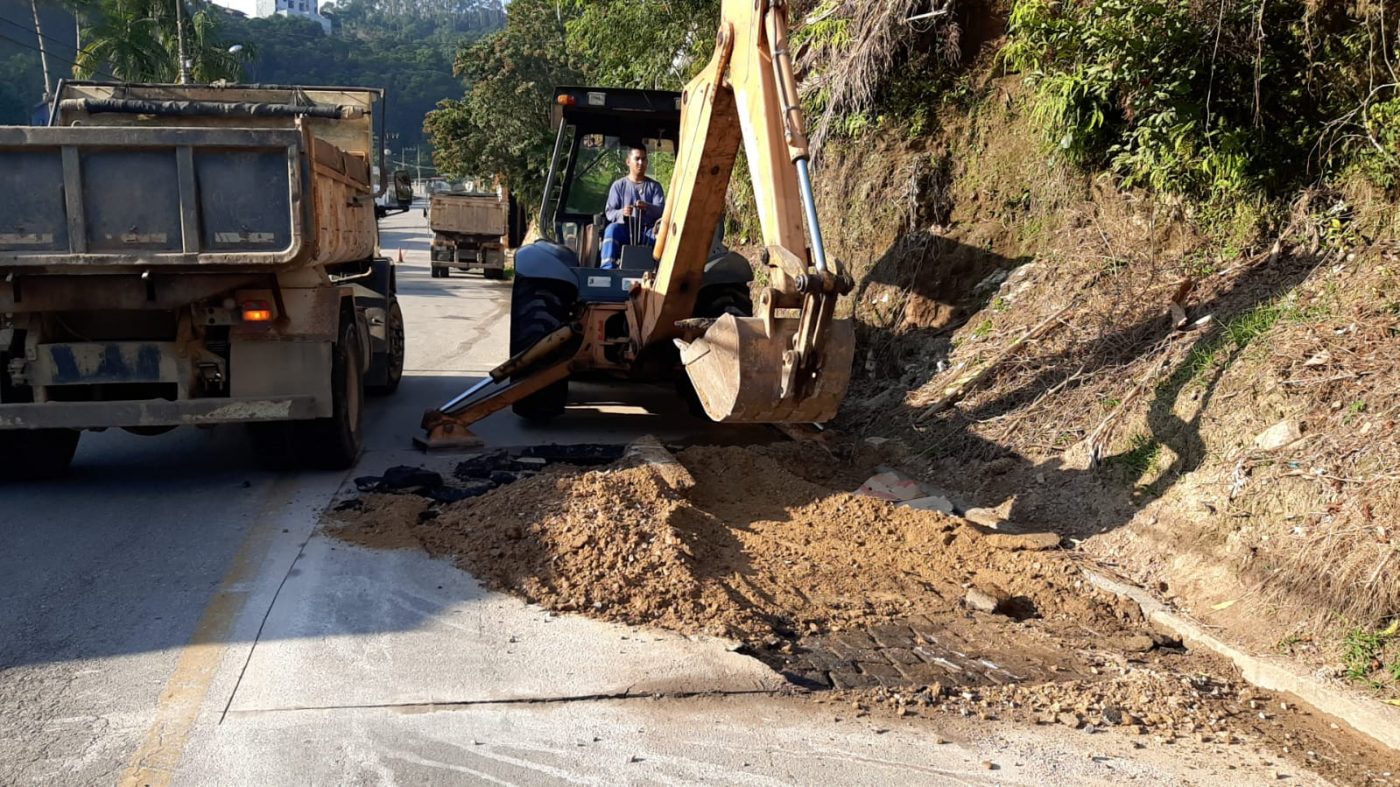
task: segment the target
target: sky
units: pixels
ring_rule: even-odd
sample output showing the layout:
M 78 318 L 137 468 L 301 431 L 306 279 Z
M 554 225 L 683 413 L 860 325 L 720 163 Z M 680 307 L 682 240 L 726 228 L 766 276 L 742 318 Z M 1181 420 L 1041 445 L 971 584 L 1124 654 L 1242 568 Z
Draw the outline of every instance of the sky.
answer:
M 255 9 L 255 0 L 215 0 L 216 4 L 237 10 L 251 16 Z

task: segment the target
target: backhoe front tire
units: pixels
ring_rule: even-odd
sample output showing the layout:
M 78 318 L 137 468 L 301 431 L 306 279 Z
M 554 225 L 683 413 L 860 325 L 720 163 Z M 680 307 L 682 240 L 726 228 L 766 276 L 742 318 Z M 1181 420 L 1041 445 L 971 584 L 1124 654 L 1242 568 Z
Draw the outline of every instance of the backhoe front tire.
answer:
M 561 283 L 545 279 L 531 279 L 517 277 L 514 281 L 511 306 L 510 341 L 510 353 L 512 357 L 567 323 L 573 308 L 574 293 L 572 289 Z M 556 382 L 514 403 L 511 408 L 516 415 L 531 421 L 544 421 L 562 414 L 567 402 L 568 378 Z
M 60 477 L 66 473 L 75 454 L 81 432 L 73 429 L 35 429 L 31 430 L 10 430 L 0 431 L 0 482 L 13 481 L 34 481 Z

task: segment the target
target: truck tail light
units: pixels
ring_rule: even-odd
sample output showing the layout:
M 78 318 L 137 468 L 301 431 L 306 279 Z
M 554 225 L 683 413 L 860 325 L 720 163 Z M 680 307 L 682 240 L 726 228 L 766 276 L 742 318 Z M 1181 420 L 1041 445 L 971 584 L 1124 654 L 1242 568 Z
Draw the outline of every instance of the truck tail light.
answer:
M 242 318 L 244 322 L 271 322 L 274 318 L 274 310 L 269 302 L 261 300 L 251 300 L 241 303 Z

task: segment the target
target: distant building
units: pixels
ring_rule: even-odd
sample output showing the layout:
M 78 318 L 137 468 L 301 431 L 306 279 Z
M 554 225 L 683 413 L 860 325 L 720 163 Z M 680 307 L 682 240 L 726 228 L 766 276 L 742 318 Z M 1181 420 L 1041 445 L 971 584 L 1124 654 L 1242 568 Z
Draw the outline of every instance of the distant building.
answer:
M 261 18 L 277 15 L 302 17 L 316 22 L 321 25 L 324 32 L 328 34 L 333 30 L 331 20 L 319 13 L 318 0 L 256 0 L 256 8 L 254 16 Z

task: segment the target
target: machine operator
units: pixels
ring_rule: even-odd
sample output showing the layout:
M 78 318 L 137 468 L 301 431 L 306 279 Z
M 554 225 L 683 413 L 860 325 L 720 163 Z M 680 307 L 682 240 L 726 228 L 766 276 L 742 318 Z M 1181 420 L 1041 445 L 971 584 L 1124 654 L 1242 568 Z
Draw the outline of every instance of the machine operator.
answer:
M 601 247 L 601 267 L 607 269 L 620 267 L 623 246 L 632 244 L 654 246 L 656 241 L 655 228 L 663 215 L 665 199 L 663 187 L 656 180 L 646 177 L 648 153 L 644 146 L 632 145 L 627 160 L 628 174 L 614 182 L 609 191 L 605 211 L 609 224 L 604 231 Z

